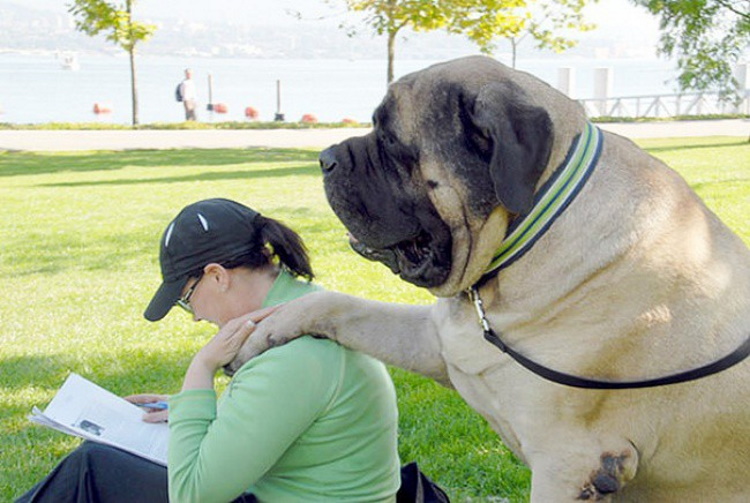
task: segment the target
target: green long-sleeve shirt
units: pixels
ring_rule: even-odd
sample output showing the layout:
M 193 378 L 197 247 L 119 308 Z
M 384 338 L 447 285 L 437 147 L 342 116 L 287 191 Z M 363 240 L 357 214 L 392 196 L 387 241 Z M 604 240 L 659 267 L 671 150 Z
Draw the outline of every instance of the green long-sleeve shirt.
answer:
M 251 492 L 262 502 L 393 502 L 400 482 L 397 448 L 397 409 L 393 385 L 383 365 L 369 357 L 349 350 L 329 340 L 306 336 L 270 350 L 246 363 L 235 375 L 218 403 L 213 390 L 187 390 L 170 398 L 170 439 L 168 461 L 170 502 L 228 502 L 245 492 Z M 274 305 L 302 296 L 316 288 L 281 271 L 263 305 Z

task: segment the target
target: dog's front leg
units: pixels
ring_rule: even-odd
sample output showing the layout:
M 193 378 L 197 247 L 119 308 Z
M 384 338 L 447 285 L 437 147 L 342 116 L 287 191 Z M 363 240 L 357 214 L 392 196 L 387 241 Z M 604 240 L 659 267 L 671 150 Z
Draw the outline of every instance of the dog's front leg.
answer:
M 431 307 L 377 302 L 335 292 L 315 292 L 285 304 L 270 316 L 259 323 L 253 333 L 244 344 L 234 361 L 227 366 L 227 373 L 233 373 L 246 361 L 272 347 L 283 344 L 295 338 L 306 334 L 330 338 L 349 348 L 363 352 L 384 362 L 431 378 L 445 385 L 450 386 L 446 367 L 441 355 L 438 334 L 433 320 Z

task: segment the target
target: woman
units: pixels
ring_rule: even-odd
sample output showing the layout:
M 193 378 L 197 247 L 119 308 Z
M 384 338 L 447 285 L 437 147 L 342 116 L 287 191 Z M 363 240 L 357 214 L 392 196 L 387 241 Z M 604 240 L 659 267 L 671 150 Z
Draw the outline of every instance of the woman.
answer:
M 194 357 L 185 375 L 182 391 L 173 396 L 137 395 L 128 398 L 138 404 L 168 397 L 170 434 L 168 469 L 108 447 L 86 443 L 65 460 L 43 481 L 18 501 L 167 501 L 176 501 L 215 502 L 242 501 L 298 502 L 323 501 L 395 501 L 400 479 L 397 445 L 397 413 L 394 388 L 382 363 L 326 340 L 304 337 L 269 351 L 245 364 L 234 376 L 218 402 L 214 388 L 214 374 L 232 359 L 263 314 L 246 314 L 294 299 L 316 289 L 309 281 L 314 277 L 301 237 L 282 224 L 236 202 L 224 199 L 209 199 L 192 204 L 183 209 L 164 231 L 159 252 L 163 281 L 144 314 L 150 322 L 163 318 L 175 304 L 187 309 L 196 321 L 204 320 L 215 324 L 221 329 Z M 146 420 L 164 420 L 167 411 L 148 412 Z

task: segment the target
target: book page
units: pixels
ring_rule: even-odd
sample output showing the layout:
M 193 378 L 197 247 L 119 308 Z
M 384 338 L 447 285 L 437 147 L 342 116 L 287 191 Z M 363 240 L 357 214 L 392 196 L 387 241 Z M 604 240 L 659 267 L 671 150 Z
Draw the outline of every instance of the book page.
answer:
M 33 422 L 47 426 L 72 435 L 114 446 L 166 466 L 169 429 L 166 423 L 147 423 L 141 420 L 145 411 L 135 405 L 72 372 L 45 410 L 41 412 L 36 408 L 30 418 Z

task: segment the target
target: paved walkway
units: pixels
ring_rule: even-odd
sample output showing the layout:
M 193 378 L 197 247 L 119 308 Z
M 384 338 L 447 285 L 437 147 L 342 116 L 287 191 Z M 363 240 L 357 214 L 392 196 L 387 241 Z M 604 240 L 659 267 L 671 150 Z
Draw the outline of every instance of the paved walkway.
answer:
M 365 128 L 323 129 L 223 130 L 103 130 L 88 131 L 0 130 L 0 150 L 27 151 L 70 151 L 93 150 L 157 149 L 268 147 L 273 148 L 322 148 L 341 141 L 349 137 L 366 134 L 369 130 Z M 750 137 L 750 120 L 735 119 L 729 120 L 599 124 L 601 128 L 633 139 L 660 137 L 734 136 L 746 138 Z

